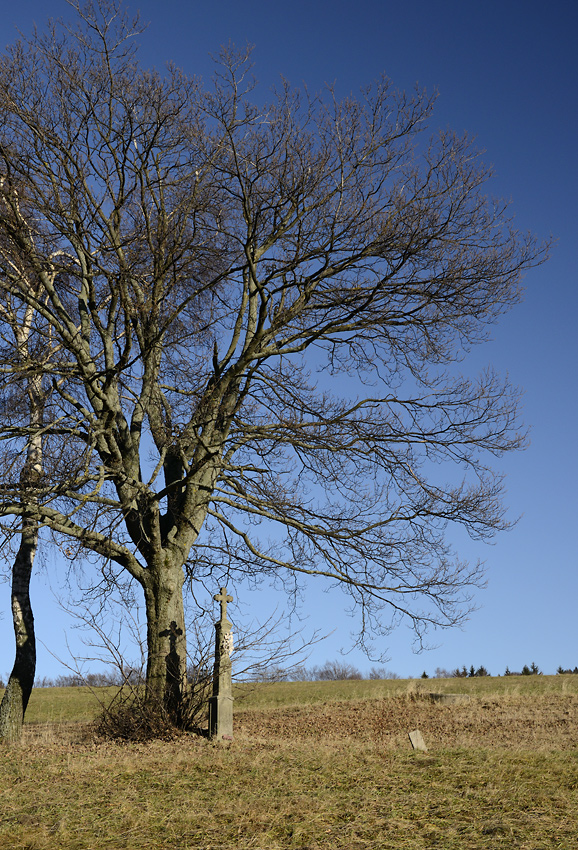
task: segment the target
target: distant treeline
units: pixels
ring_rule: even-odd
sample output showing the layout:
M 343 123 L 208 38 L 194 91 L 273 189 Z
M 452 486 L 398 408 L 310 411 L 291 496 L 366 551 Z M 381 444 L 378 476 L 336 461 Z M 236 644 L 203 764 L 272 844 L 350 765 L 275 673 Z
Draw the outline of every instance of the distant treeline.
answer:
M 453 670 L 449 670 L 442 668 L 436 668 L 434 678 L 458 678 L 490 676 L 492 674 L 483 666 L 476 668 L 472 665 L 468 668 L 465 666 Z M 524 665 L 521 671 L 511 671 L 507 666 L 504 672 L 503 676 L 521 676 L 542 675 L 542 672 L 534 662 L 529 665 Z M 558 674 L 578 674 L 578 667 L 566 669 L 559 665 L 556 672 Z M 430 678 L 425 670 L 421 678 Z
M 359 679 L 397 679 L 406 678 L 383 667 L 372 667 L 368 674 L 364 675 L 358 668 L 352 665 L 337 661 L 327 662 L 322 666 L 307 668 L 301 667 L 290 671 L 276 670 L 270 670 L 268 678 L 272 680 L 299 681 L 313 681 Z M 469 668 L 465 665 L 460 668 L 448 669 L 437 667 L 432 678 L 463 678 L 484 677 L 492 675 L 488 669 L 483 665 L 476 667 L 472 664 Z M 543 675 L 537 664 L 533 662 L 529 665 L 524 665 L 520 671 L 511 671 L 507 666 L 503 676 L 520 676 Z M 578 673 L 578 666 L 573 669 L 566 669 L 560 666 L 557 670 L 558 674 Z M 425 670 L 420 678 L 430 678 L 429 674 Z
M 263 669 L 255 678 L 260 681 L 326 681 L 349 680 L 398 680 L 404 677 L 383 667 L 374 666 L 365 675 L 356 666 L 340 661 L 329 661 L 321 666 L 305 667 L 301 666 L 288 669 L 277 667 Z M 102 687 L 121 686 L 126 684 L 137 685 L 144 681 L 141 672 L 133 669 L 121 671 L 60 675 L 54 678 L 43 677 L 35 680 L 35 688 L 66 687 Z M 438 667 L 431 677 L 425 670 L 420 678 L 463 678 L 484 677 L 492 675 L 483 665 L 478 667 L 463 667 L 450 670 Z M 520 676 L 543 675 L 537 664 L 524 665 L 521 671 L 511 671 L 507 666 L 503 676 Z M 189 681 L 193 683 L 206 680 L 211 677 L 208 668 L 190 669 L 188 675 Z M 572 669 L 558 666 L 556 674 L 578 674 L 578 665 Z M 0 688 L 5 688 L 5 680 L 0 676 Z
M 258 681 L 268 682 L 279 681 L 306 681 L 384 679 L 399 679 L 403 677 L 382 667 L 373 667 L 366 676 L 353 665 L 337 661 L 331 661 L 323 665 L 309 668 L 300 666 L 287 669 L 280 667 L 270 667 L 262 668 L 251 678 Z M 100 687 L 121 686 L 125 684 L 137 685 L 145 680 L 139 671 L 129 669 L 122 672 L 115 670 L 111 672 L 60 675 L 54 678 L 45 677 L 36 679 L 34 686 L 38 688 L 63 687 Z M 201 669 L 191 668 L 188 672 L 189 682 L 205 681 L 211 674 L 208 668 Z M 0 688 L 5 687 L 5 683 L 0 676 Z
M 372 667 L 369 673 L 365 675 L 355 666 L 341 661 L 328 661 L 322 666 L 315 666 L 308 668 L 301 666 L 289 670 L 277 669 L 268 670 L 263 678 L 276 681 L 325 681 L 348 680 L 359 680 L 368 679 L 372 680 L 385 679 L 394 680 L 403 678 L 399 675 L 383 667 Z
M 35 679 L 34 688 L 67 687 L 79 687 L 83 686 L 96 687 L 122 686 L 124 684 L 139 684 L 142 678 L 139 672 L 130 670 L 123 674 L 116 670 L 108 672 L 60 675 L 54 678 L 44 677 Z

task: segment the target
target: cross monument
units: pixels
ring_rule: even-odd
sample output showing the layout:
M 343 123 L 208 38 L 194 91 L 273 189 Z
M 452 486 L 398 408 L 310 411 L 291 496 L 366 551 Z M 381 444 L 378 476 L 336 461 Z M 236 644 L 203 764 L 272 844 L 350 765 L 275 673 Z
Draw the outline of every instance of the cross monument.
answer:
M 232 602 L 234 598 L 227 594 L 227 587 L 222 587 L 219 594 L 214 595 L 214 600 L 220 603 L 220 619 L 215 625 L 215 659 L 213 675 L 213 693 L 209 700 L 209 736 L 220 741 L 231 741 L 233 736 L 233 705 L 231 672 L 232 666 L 230 656 L 233 649 L 232 625 L 227 618 L 227 603 Z

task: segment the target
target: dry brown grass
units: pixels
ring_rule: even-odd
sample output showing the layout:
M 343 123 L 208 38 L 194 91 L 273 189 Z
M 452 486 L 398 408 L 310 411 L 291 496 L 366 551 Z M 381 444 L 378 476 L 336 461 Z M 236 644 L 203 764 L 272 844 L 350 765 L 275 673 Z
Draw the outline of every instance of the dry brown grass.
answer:
M 95 850 L 126 848 L 154 850 L 401 850 L 493 850 L 499 848 L 576 850 L 578 815 L 578 695 L 545 692 L 529 698 L 514 694 L 479 697 L 464 705 L 434 705 L 421 695 L 404 694 L 384 699 L 355 700 L 268 709 L 248 708 L 237 713 L 235 741 L 225 748 L 188 735 L 167 743 L 105 745 L 85 736 L 80 724 L 29 724 L 22 747 L 0 750 L 0 846 L 17 850 Z M 420 727 L 430 751 L 413 753 L 406 733 Z
M 328 741 L 339 742 L 349 740 L 372 742 L 385 749 L 404 749 L 408 746 L 407 732 L 418 727 L 422 732 L 429 749 L 479 748 L 490 749 L 568 749 L 578 744 L 578 695 L 539 694 L 529 698 L 515 695 L 475 698 L 463 704 L 451 705 L 431 702 L 426 694 L 410 694 L 380 700 L 376 699 L 347 702 L 328 702 L 311 706 L 294 706 L 263 711 L 247 709 L 237 715 L 236 726 L 242 733 L 253 738 L 277 740 Z

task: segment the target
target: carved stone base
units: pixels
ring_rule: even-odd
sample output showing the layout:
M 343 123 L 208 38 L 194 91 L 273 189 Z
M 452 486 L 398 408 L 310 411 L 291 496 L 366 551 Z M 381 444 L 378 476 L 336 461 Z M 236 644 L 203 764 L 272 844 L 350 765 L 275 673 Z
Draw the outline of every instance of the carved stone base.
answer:
M 214 696 L 209 699 L 209 737 L 219 740 L 232 740 L 233 734 L 233 697 L 229 696 Z

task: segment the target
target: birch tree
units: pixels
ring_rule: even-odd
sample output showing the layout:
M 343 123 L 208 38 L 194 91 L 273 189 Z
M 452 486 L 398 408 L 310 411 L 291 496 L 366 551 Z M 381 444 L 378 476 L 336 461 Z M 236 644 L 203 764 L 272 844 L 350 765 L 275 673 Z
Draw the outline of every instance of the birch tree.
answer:
M 1 276 L 4 295 L 35 311 L 58 344 L 58 354 L 41 364 L 52 393 L 44 412 L 44 435 L 55 463 L 35 484 L 33 521 L 78 550 L 96 553 L 112 573 L 128 575 L 142 587 L 147 612 L 148 692 L 174 705 L 185 688 L 186 641 L 182 593 L 216 574 L 293 582 L 312 577 L 343 588 L 361 614 L 362 640 L 407 620 L 417 631 L 461 623 L 482 570 L 459 560 L 448 542 L 447 529 L 457 525 L 482 540 L 507 526 L 491 459 L 519 447 L 516 391 L 490 369 L 475 378 L 460 376 L 457 364 L 520 297 L 520 276 L 543 256 L 533 239 L 513 232 L 506 207 L 487 198 L 488 172 L 468 139 L 449 132 L 427 134 L 434 101 L 424 93 L 401 94 L 384 78 L 357 97 L 338 99 L 330 89 L 314 98 L 282 84 L 265 103 L 255 97 L 248 56 L 224 50 L 212 84 L 205 84 L 172 67 L 163 75 L 140 68 L 135 45 L 138 24 L 127 21 L 117 4 L 105 0 L 77 8 L 76 25 L 54 25 L 9 49 L 0 64 L 0 171 L 4 180 Z M 5 452 L 0 514 L 23 517 L 19 446 L 28 445 L 34 426 L 3 427 Z M 23 255 L 42 286 L 42 297 L 10 265 L 11 254 Z M 27 214 L 13 201 L 17 186 L 27 194 Z
M 24 717 L 34 682 L 36 667 L 36 645 L 33 613 L 30 597 L 30 582 L 38 544 L 39 526 L 35 510 L 35 492 L 42 475 L 42 426 L 44 399 L 42 362 L 49 347 L 44 344 L 41 355 L 32 350 L 35 312 L 31 305 L 15 303 L 8 297 L 0 306 L 0 313 L 3 329 L 9 333 L 3 340 L 4 344 L 0 367 L 1 371 L 9 376 L 9 386 L 4 393 L 3 426 L 7 426 L 10 419 L 24 421 L 24 426 L 16 425 L 19 431 L 23 426 L 26 433 L 26 444 L 19 479 L 21 514 L 19 518 L 17 551 L 11 569 L 11 607 L 15 641 L 15 659 L 0 706 L 0 742 L 14 743 L 20 739 Z M 13 269 L 32 291 L 36 288 L 13 254 L 9 261 Z M 13 357 L 6 356 L 12 351 Z

